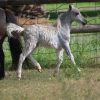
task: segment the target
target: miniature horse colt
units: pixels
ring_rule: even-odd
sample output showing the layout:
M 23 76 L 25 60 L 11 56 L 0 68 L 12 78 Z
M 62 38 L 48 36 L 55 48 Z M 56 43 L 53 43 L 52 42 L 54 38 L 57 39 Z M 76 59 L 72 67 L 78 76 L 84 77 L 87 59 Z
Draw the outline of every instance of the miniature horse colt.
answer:
M 54 75 L 57 75 L 59 73 L 59 69 L 61 64 L 63 60 L 63 53 L 64 49 L 67 55 L 68 55 L 71 60 L 71 61 L 75 66 L 75 62 L 73 54 L 71 52 L 70 45 L 69 47 L 70 39 L 70 31 L 72 22 L 75 21 L 81 23 L 83 25 L 85 25 L 87 22 L 81 14 L 78 9 L 70 5 L 69 6 L 69 7 L 68 11 L 64 13 L 60 16 L 59 17 L 57 21 L 57 27 L 52 26 L 36 25 L 31 25 L 25 28 L 26 29 L 22 28 L 23 31 L 24 29 L 23 34 L 25 42 L 25 47 L 24 47 L 22 52 L 20 56 L 18 67 L 18 77 L 20 80 L 22 71 L 22 65 L 24 61 L 26 58 L 27 57 L 29 58 L 38 69 L 41 73 L 41 67 L 39 63 L 32 57 L 32 50 L 33 52 L 35 48 L 39 46 L 47 47 L 51 47 L 56 49 L 57 57 L 56 70 L 55 68 Z M 20 26 L 16 26 L 17 29 Z M 78 69 L 77 67 L 78 71 L 80 71 L 79 67 Z M 8 30 L 9 32 L 9 29 Z

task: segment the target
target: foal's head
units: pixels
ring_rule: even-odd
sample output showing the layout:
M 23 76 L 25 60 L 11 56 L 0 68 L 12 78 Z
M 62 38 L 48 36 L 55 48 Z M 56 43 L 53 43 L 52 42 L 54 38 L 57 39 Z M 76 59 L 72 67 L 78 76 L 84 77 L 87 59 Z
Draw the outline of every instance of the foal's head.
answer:
M 79 10 L 71 5 L 69 5 L 69 11 L 68 9 L 69 15 L 72 21 L 75 21 L 82 24 L 82 25 L 86 25 L 87 24 L 87 20 L 83 17 Z

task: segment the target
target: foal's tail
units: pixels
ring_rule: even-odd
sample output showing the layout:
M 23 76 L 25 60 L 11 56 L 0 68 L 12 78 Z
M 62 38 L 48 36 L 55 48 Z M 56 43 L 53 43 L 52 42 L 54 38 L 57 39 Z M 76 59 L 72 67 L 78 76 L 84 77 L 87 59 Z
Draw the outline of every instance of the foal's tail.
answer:
M 7 33 L 7 36 L 10 37 L 16 38 L 16 36 L 20 36 L 21 34 L 22 32 L 23 34 L 24 28 L 16 24 L 12 23 L 8 23 L 7 26 L 7 31 L 6 29 Z

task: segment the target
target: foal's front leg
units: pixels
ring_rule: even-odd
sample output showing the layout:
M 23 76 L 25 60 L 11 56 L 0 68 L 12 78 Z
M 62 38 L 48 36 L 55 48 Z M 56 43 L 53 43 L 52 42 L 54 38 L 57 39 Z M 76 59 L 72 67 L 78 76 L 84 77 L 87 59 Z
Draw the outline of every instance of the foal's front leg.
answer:
M 61 49 L 57 49 L 56 51 L 57 59 L 56 68 L 54 72 L 54 76 L 57 76 L 59 73 L 59 69 L 63 60 L 63 51 L 65 50 Z
M 65 52 L 66 52 L 70 59 L 73 64 L 76 65 L 75 60 L 70 48 L 69 43 L 70 42 L 66 42 L 64 45 Z M 77 66 L 77 70 L 80 72 L 81 71 Z

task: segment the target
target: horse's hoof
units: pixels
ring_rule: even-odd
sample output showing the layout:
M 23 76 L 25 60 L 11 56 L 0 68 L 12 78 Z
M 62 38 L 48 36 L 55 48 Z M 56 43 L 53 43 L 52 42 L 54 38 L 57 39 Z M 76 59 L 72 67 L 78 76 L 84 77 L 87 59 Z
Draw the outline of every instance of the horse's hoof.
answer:
M 54 77 L 58 76 L 54 73 L 53 76 Z
M 53 77 L 55 77 L 59 76 L 59 70 L 57 69 L 55 69 L 53 73 Z
M 38 69 L 38 72 L 42 72 L 42 69 Z
M 18 78 L 19 82 L 21 79 L 19 76 Z
M 57 77 L 58 75 L 58 73 L 56 72 L 54 72 L 53 77 Z
M 81 72 L 81 69 L 79 68 L 77 68 L 78 72 Z

